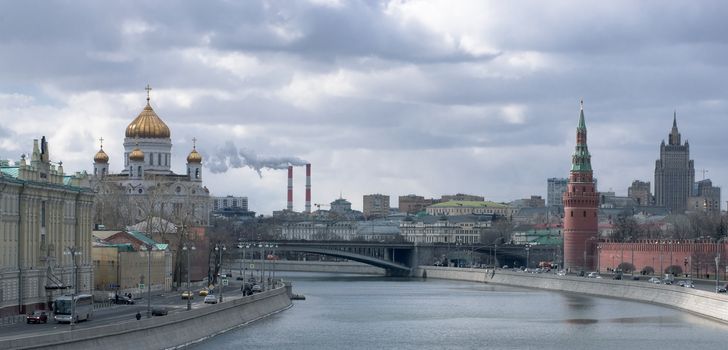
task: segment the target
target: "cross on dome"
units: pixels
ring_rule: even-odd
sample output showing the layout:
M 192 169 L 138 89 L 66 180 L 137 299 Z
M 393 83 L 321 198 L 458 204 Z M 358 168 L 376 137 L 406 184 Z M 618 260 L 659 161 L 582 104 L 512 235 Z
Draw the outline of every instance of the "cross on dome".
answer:
M 196 149 L 196 142 L 198 140 L 194 137 L 192 138 L 193 144 L 193 149 Z
M 148 83 L 145 88 L 145 89 L 147 92 L 147 100 L 149 103 L 150 97 L 150 92 L 152 89 Z
M 103 141 L 104 141 L 103 137 L 100 137 L 99 139 L 100 143 L 100 147 L 103 148 Z

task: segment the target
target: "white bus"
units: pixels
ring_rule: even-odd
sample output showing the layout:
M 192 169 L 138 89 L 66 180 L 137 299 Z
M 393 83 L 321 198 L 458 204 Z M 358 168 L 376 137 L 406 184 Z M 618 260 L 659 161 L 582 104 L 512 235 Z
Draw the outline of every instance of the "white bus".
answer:
M 54 318 L 56 322 L 62 322 L 71 323 L 72 316 L 75 322 L 81 320 L 89 320 L 93 315 L 93 296 L 88 294 L 80 294 L 75 296 L 75 315 L 73 315 L 74 310 L 73 307 L 73 296 L 65 295 L 57 298 L 54 302 Z

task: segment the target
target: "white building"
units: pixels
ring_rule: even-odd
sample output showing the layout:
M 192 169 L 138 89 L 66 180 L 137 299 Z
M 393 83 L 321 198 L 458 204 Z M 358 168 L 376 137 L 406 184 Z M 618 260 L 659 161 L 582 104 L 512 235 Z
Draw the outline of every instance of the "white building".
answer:
M 480 237 L 491 226 L 493 215 L 477 215 L 449 216 L 443 215 L 439 216 L 407 217 L 400 224 L 400 233 L 405 241 L 417 243 L 454 243 L 459 242 L 465 244 L 475 244 L 480 243 Z

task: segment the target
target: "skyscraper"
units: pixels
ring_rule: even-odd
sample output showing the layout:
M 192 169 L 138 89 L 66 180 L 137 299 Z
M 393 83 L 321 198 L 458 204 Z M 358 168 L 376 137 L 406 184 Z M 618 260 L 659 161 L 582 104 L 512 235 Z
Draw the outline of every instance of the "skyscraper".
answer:
M 678 131 L 675 112 L 671 132 L 668 137 L 668 144 L 666 145 L 663 139 L 660 145 L 660 159 L 656 160 L 655 173 L 655 201 L 657 206 L 663 206 L 669 209 L 672 213 L 681 214 L 685 212 L 687 205 L 688 198 L 690 197 L 694 181 L 694 161 L 690 160 L 689 149 L 689 142 L 681 143 L 681 135 Z
M 587 145 L 587 131 L 585 123 L 582 100 L 577 133 L 577 142 L 572 159 L 572 164 L 566 192 L 563 194 L 564 216 L 563 231 L 564 253 L 564 266 L 572 271 L 579 270 L 591 270 L 594 266 L 594 249 L 598 233 L 598 222 L 597 211 L 599 198 L 593 178 L 593 174 L 591 166 L 591 158 Z

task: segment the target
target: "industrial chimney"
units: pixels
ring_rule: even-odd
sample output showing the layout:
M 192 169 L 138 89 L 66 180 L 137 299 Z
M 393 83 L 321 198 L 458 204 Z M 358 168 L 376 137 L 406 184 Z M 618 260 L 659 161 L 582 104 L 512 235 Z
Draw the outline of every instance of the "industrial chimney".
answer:
M 292 211 L 293 209 L 293 166 L 289 164 L 288 169 L 288 182 L 287 203 L 287 210 Z
M 306 167 L 306 177 L 305 198 L 305 212 L 307 213 L 311 213 L 311 164 L 307 162 Z

